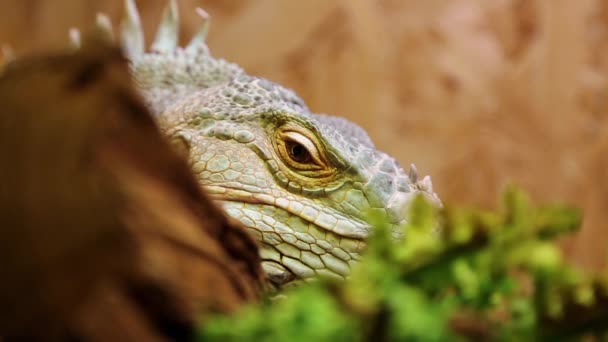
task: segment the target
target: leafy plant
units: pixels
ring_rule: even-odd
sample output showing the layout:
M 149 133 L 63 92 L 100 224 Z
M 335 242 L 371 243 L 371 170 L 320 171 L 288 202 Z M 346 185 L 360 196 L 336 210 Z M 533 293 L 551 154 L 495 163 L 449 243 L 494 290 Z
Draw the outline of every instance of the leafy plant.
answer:
M 321 281 L 285 291 L 285 298 L 249 308 L 234 316 L 216 317 L 206 321 L 199 331 L 200 340 L 311 341 L 361 341 L 366 340 L 387 341 L 548 340 L 568 340 L 590 335 L 601 336 L 608 328 L 608 280 L 600 274 L 588 274 L 567 263 L 554 240 L 562 234 L 572 232 L 579 226 L 581 215 L 577 209 L 558 205 L 534 207 L 521 191 L 511 187 L 503 196 L 501 209 L 497 211 L 449 207 L 438 211 L 419 198 L 412 205 L 409 223 L 405 227 L 405 238 L 394 239 L 391 226 L 379 217 L 374 218 L 375 230 L 361 263 L 354 268 L 351 278 L 344 282 Z

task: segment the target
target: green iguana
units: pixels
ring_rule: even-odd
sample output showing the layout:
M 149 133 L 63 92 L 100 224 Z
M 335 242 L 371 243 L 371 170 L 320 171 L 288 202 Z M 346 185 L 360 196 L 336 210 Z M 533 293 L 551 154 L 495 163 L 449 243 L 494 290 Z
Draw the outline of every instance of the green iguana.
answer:
M 397 226 L 404 221 L 407 206 L 415 194 L 423 194 L 436 203 L 440 204 L 428 176 L 420 180 L 413 164 L 407 174 L 393 158 L 377 150 L 364 130 L 343 118 L 310 112 L 303 101 L 291 90 L 265 79 L 246 74 L 239 66 L 211 56 L 205 41 L 209 25 L 208 15 L 201 9 L 196 10 L 203 20 L 200 30 L 186 47 L 178 47 L 178 12 L 175 0 L 169 2 L 150 52 L 146 52 L 138 12 L 133 0 L 127 0 L 120 38 L 124 51 L 129 59 L 135 82 L 161 129 L 176 146 L 188 154 L 191 167 L 203 188 L 222 204 L 228 214 L 241 221 L 260 242 L 263 266 L 271 283 L 277 286 L 322 275 L 343 278 L 348 275 L 352 264 L 358 260 L 372 226 L 365 219 L 371 211 L 382 214 Z M 112 36 L 112 27 L 107 17 L 100 15 L 97 24 L 108 36 Z M 73 44 L 79 44 L 78 31 L 72 31 Z

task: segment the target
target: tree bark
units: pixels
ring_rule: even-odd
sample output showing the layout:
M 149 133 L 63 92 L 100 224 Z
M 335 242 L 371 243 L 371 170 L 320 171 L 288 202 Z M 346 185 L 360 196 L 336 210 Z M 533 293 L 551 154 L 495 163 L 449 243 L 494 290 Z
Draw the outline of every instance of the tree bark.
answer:
M 228 218 L 202 192 L 184 159 L 174 153 L 159 132 L 154 122 L 131 86 L 127 65 L 119 51 L 100 42 L 94 42 L 76 53 L 18 61 L 6 67 L 0 81 L 0 339 L 89 340 L 187 340 L 193 338 L 196 321 L 210 312 L 233 312 L 243 304 L 257 299 L 264 284 L 256 244 L 238 223 Z

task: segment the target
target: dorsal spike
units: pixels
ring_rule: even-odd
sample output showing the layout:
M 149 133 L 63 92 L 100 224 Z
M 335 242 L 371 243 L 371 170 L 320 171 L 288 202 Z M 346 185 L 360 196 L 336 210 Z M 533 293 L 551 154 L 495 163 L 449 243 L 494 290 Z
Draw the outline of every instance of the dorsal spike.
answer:
M 427 176 L 423 177 L 421 183 L 424 189 L 422 189 L 432 194 L 433 192 L 433 186 L 431 178 L 428 174 Z
M 69 35 L 70 45 L 73 49 L 78 50 L 81 46 L 81 35 L 80 31 L 76 28 L 70 28 L 69 31 Z
M 121 24 L 121 41 L 123 49 L 130 59 L 134 60 L 143 55 L 145 50 L 144 43 L 144 37 L 141 25 L 139 14 L 136 6 L 134 0 L 125 0 L 125 10 L 123 20 Z
M 98 31 L 99 31 L 103 38 L 110 42 L 114 42 L 114 36 L 113 29 L 111 21 L 108 16 L 102 13 L 98 13 L 96 17 L 96 27 Z
M 200 26 L 197 32 L 193 37 L 187 47 L 187 49 L 196 49 L 199 45 L 204 43 L 206 39 L 209 30 L 210 22 L 210 17 L 208 13 L 203 9 L 198 6 L 195 10 L 197 14 L 201 17 L 202 21 Z
M 418 179 L 418 172 L 416 166 L 412 163 L 410 166 L 409 170 L 408 175 L 409 178 L 412 183 L 417 183 Z
M 158 29 L 155 39 L 151 47 L 152 51 L 163 53 L 174 51 L 178 44 L 179 24 L 179 13 L 176 0 L 169 0 L 163 12 L 163 17 Z

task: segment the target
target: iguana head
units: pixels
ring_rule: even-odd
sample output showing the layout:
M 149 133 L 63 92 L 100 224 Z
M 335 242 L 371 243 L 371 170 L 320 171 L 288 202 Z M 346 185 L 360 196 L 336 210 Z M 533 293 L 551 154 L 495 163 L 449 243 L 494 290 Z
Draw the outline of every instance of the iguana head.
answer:
M 213 198 L 222 203 L 228 214 L 240 220 L 261 243 L 264 266 L 273 284 L 280 285 L 299 279 L 306 279 L 321 275 L 343 278 L 349 274 L 351 264 L 358 259 L 372 228 L 367 219 L 371 212 L 384 215 L 397 226 L 404 221 L 407 205 L 416 194 L 422 193 L 439 204 L 428 176 L 419 182 L 414 168 L 408 175 L 393 158 L 377 150 L 363 129 L 342 118 L 312 113 L 294 92 L 268 80 L 247 75 L 236 65 L 211 57 L 202 37 L 208 28 L 206 19 L 198 37 L 186 48 L 177 47 L 177 13 L 175 3 L 170 2 L 151 52 L 145 54 L 136 10 L 132 1 L 127 1 L 127 14 L 123 29 L 123 44 L 130 58 L 134 77 L 145 99 L 157 117 L 161 127 L 175 145 L 187 152 L 192 168 L 200 183 Z

